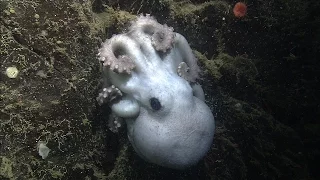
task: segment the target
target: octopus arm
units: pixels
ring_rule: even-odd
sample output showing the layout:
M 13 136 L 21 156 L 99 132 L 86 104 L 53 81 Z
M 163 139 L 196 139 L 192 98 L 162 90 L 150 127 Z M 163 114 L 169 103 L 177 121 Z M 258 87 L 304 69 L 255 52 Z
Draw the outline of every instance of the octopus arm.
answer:
M 176 33 L 175 37 L 175 41 L 174 45 L 177 50 L 180 54 L 182 58 L 183 62 L 185 62 L 188 66 L 188 72 L 186 72 L 185 77 L 185 79 L 191 82 L 195 82 L 197 78 L 198 79 L 199 79 L 199 75 L 200 69 L 198 65 L 197 64 L 197 60 L 193 54 L 191 49 L 187 41 L 181 34 L 177 33 Z
M 193 95 L 204 102 L 205 102 L 205 97 L 204 92 L 201 86 L 197 83 L 191 85 L 193 90 Z
M 131 98 L 128 96 L 124 96 L 119 102 L 112 104 L 111 108 L 114 113 L 118 116 L 124 118 L 133 118 L 138 116 L 140 111 L 140 107 L 138 103 L 135 99 Z

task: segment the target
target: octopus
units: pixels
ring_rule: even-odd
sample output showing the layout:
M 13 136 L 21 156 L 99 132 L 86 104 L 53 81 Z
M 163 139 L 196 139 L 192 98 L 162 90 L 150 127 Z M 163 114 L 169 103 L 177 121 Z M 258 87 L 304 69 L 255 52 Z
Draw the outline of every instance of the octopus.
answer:
M 109 124 L 110 130 L 115 131 L 126 122 L 128 138 L 135 151 L 140 157 L 148 162 L 169 168 L 178 169 L 184 169 L 197 164 L 206 154 L 212 145 L 215 127 L 214 117 L 210 109 L 205 102 L 205 96 L 201 85 L 197 83 L 200 71 L 197 61 L 186 39 L 180 34 L 174 32 L 172 27 L 160 24 L 151 15 L 141 15 L 134 21 L 125 33 L 115 35 L 103 42 L 98 54 L 98 58 L 102 65 L 103 87 L 97 98 L 99 104 L 108 103 L 112 111 Z

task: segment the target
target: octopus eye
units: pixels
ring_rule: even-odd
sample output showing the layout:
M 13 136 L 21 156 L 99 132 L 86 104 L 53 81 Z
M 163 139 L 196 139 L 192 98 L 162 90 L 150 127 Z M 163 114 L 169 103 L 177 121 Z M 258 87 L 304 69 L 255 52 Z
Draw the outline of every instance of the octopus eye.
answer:
M 158 99 L 153 97 L 153 98 L 150 99 L 150 104 L 153 110 L 160 110 L 162 106 L 161 105 L 161 104 Z

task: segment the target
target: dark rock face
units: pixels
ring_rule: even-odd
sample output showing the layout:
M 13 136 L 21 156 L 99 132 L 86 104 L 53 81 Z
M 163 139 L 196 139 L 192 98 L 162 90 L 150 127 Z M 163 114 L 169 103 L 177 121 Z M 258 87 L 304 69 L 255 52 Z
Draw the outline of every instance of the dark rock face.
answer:
M 71 2 L 59 1 L 38 3 L 34 1 L 1 1 L 0 41 L 1 77 L 0 87 L 1 91 L 0 156 L 1 166 L 0 179 L 7 178 L 25 179 L 42 177 L 46 179 L 78 177 L 78 172 L 90 176 L 95 172 L 102 172 L 103 167 L 107 167 L 114 156 L 108 156 L 108 148 L 105 142 L 106 134 L 102 127 L 95 130 L 94 117 L 96 88 L 99 81 L 99 65 L 96 60 L 95 56 L 97 48 L 100 43 L 99 37 L 102 33 L 98 31 L 93 24 L 93 18 L 89 4 L 79 4 Z M 50 150 L 48 157 L 44 160 L 38 155 L 37 146 L 38 141 L 44 141 Z M 5 74 L 7 67 L 16 67 L 19 73 L 16 78 L 10 78 Z

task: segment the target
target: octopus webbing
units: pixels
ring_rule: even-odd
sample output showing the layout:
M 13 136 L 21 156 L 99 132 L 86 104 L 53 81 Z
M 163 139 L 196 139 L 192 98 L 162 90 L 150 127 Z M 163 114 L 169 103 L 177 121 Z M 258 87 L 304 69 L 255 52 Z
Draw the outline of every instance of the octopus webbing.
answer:
M 128 138 L 137 154 L 147 161 L 162 166 L 177 169 L 183 169 L 196 164 L 202 159 L 210 148 L 214 137 L 215 124 L 213 115 L 210 109 L 204 102 L 204 93 L 202 88 L 196 81 L 199 77 L 200 69 L 187 41 L 181 34 L 173 32 L 173 28 L 160 24 L 149 15 L 139 17 L 131 25 L 126 33 L 115 35 L 105 41 L 99 51 L 98 56 L 103 65 L 103 72 L 104 86 L 97 98 L 99 103 L 109 103 L 114 117 L 109 124 L 111 130 L 116 131 L 121 125 L 121 118 L 127 123 Z

